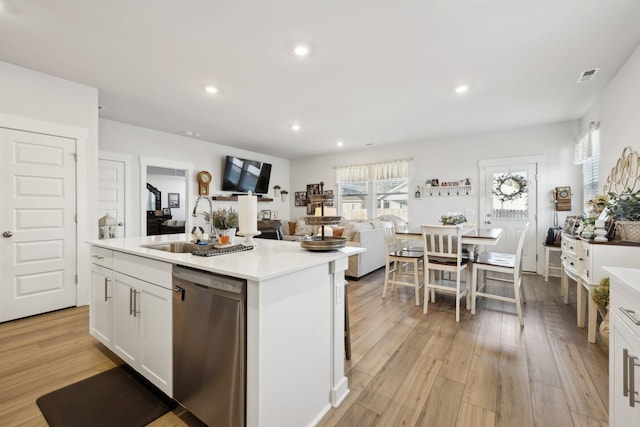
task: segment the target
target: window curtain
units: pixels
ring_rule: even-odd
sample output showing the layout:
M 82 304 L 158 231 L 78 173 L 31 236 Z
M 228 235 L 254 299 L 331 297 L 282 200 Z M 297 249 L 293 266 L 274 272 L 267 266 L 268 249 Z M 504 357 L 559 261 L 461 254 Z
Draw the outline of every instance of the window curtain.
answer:
M 592 159 L 598 152 L 597 148 L 599 145 L 599 122 L 591 122 L 589 128 L 582 132 L 581 134 L 577 139 L 574 154 L 574 164 L 578 165 L 582 164 L 586 161 Z
M 363 182 L 401 178 L 409 178 L 409 162 L 406 160 L 395 161 L 371 164 L 336 167 L 336 182 Z

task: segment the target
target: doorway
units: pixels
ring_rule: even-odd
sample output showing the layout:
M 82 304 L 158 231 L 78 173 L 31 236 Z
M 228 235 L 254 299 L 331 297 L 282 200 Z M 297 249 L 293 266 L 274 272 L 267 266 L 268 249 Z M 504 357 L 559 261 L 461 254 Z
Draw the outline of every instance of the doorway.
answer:
M 185 163 L 166 160 L 140 157 L 141 207 L 141 235 L 172 234 L 187 232 L 190 228 L 189 211 L 191 188 L 192 165 Z
M 479 226 L 489 228 L 500 228 L 504 230 L 502 238 L 492 251 L 511 253 L 515 253 L 518 239 L 526 223 L 530 224 L 525 241 L 522 258 L 522 265 L 523 271 L 537 272 L 537 174 L 539 157 L 528 157 L 526 158 L 515 158 L 480 161 L 480 192 L 479 196 L 480 206 Z
M 127 237 L 131 235 L 131 191 L 130 187 L 131 177 L 131 157 L 123 154 L 100 151 L 99 156 L 98 187 L 98 219 L 107 214 L 116 219 L 117 229 L 115 237 Z

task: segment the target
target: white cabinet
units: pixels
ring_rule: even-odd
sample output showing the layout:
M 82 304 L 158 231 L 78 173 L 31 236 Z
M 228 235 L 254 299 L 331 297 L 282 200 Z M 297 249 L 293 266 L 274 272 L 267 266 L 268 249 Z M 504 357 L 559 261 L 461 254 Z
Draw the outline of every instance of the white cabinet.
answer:
M 112 345 L 113 317 L 112 312 L 113 280 L 113 273 L 111 269 L 112 263 L 112 251 L 93 246 L 90 251 L 90 255 L 92 263 L 91 270 L 91 285 L 90 334 L 96 338 L 110 349 Z
M 613 427 L 620 426 L 640 426 L 640 270 L 625 268 L 604 268 L 611 273 L 610 292 L 610 330 L 609 353 L 609 425 Z
M 113 317 L 112 312 L 113 280 L 113 274 L 112 270 L 93 264 L 91 270 L 91 285 L 90 334 L 96 338 L 110 349 L 112 345 Z
M 173 391 L 172 378 L 172 317 L 171 264 L 93 246 L 91 250 L 92 269 L 90 323 L 90 333 L 170 397 Z
M 114 318 L 113 351 L 127 363 L 138 371 L 168 395 L 172 396 L 172 309 L 171 290 L 123 274 L 118 272 L 114 272 L 114 301 L 113 312 Z
M 568 305 L 568 279 L 570 278 L 576 281 L 577 287 L 577 326 L 585 327 L 585 318 L 588 318 L 588 339 L 591 343 L 596 341 L 597 307 L 591 298 L 591 292 L 608 273 L 603 270 L 603 266 L 630 267 L 636 267 L 640 258 L 640 246 L 631 243 L 618 241 L 604 242 L 603 243 L 586 240 L 563 233 L 562 238 L 561 292 L 564 297 L 564 303 Z M 584 313 L 587 306 L 588 312 Z

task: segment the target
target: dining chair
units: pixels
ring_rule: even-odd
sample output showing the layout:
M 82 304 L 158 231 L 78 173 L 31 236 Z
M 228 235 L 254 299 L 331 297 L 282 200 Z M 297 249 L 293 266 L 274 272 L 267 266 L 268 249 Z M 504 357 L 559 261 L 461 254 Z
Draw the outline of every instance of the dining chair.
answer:
M 475 315 L 476 303 L 476 297 L 483 297 L 512 303 L 516 304 L 520 325 L 524 326 L 523 316 L 521 302 L 526 303 L 526 297 L 524 289 L 521 285 L 522 279 L 521 275 L 522 271 L 521 265 L 523 249 L 526 236 L 530 224 L 528 222 L 524 227 L 519 238 L 515 254 L 496 252 L 483 252 L 473 261 L 472 284 L 472 295 L 471 312 Z M 514 296 L 513 298 L 482 291 L 485 287 L 488 280 L 511 284 L 513 286 Z M 481 288 L 479 288 L 479 272 L 485 271 L 485 277 Z M 506 273 L 508 277 L 489 276 L 489 272 L 500 273 Z
M 471 282 L 468 267 L 469 260 L 462 257 L 462 244 L 461 240 L 463 232 L 463 225 L 421 225 L 425 258 L 424 263 L 425 292 L 423 312 L 427 315 L 430 292 L 431 303 L 435 303 L 435 292 L 446 293 L 455 295 L 456 303 L 456 323 L 460 318 L 460 300 L 466 296 L 466 306 L 469 310 L 470 295 L 469 288 Z M 450 272 L 455 273 L 455 281 L 444 278 L 442 274 L 434 274 L 438 272 Z M 467 277 L 464 283 L 464 289 L 461 280 L 461 274 L 466 271 Z
M 383 298 L 386 298 L 387 286 L 391 284 L 391 291 L 392 293 L 397 285 L 414 287 L 415 291 L 416 306 L 420 304 L 420 289 L 423 285 L 420 281 L 421 266 L 424 260 L 424 253 L 403 249 L 396 237 L 394 226 L 384 226 L 384 237 L 386 253 L 385 272 L 385 277 L 383 291 Z

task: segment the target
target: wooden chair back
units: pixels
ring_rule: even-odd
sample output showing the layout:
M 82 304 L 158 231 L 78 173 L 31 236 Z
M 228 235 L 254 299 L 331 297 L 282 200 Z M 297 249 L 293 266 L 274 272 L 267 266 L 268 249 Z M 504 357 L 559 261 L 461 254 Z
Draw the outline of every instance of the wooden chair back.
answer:
M 461 240 L 463 229 L 462 225 L 422 225 L 421 227 L 423 238 L 423 243 L 425 254 L 430 258 L 440 259 L 449 258 L 457 260 L 458 264 L 461 262 L 462 252 L 462 244 Z

